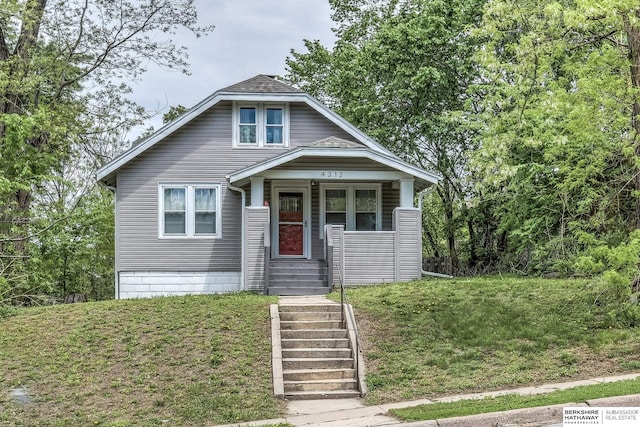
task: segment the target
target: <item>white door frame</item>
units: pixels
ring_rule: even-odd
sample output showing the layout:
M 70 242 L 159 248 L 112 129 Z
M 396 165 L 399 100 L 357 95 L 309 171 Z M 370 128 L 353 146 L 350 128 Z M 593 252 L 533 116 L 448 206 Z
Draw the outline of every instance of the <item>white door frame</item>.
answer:
M 302 258 L 311 259 L 311 186 L 310 181 L 271 181 L 271 198 L 272 248 L 271 256 L 274 258 Z M 279 251 L 279 194 L 282 192 L 301 192 L 303 195 L 303 215 L 304 219 L 303 234 L 303 256 L 280 256 Z

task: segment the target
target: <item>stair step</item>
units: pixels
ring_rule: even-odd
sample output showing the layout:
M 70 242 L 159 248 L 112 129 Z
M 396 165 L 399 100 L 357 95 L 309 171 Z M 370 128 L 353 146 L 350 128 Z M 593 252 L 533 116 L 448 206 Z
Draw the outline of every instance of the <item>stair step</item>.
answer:
M 351 358 L 352 356 L 350 348 L 296 348 L 294 349 L 282 349 L 282 354 L 283 358 Z
M 299 304 L 279 305 L 279 313 L 292 312 L 301 312 L 305 313 L 309 311 L 316 312 L 336 312 L 340 313 L 341 311 L 340 305 L 336 303 L 330 303 L 326 304 Z
M 279 281 L 294 280 L 302 282 L 309 280 L 314 281 L 324 281 L 327 276 L 326 272 L 317 270 L 306 270 L 302 271 L 286 270 L 279 270 L 269 269 L 269 277 L 270 281 Z
M 313 392 L 309 391 L 305 392 L 293 392 L 285 393 L 285 397 L 289 400 L 304 400 L 327 399 L 352 398 L 360 397 L 360 393 L 356 390 L 342 390 L 340 391 L 319 391 Z
M 321 369 L 344 368 L 354 368 L 354 362 L 353 358 L 282 358 L 283 370 L 310 369 Z
M 268 289 L 268 295 L 290 296 L 313 295 L 323 295 L 327 294 L 331 291 L 329 287 L 325 286 L 305 287 L 297 287 L 297 288 L 277 286 L 270 286 Z
M 302 321 L 280 321 L 281 330 L 297 330 L 304 329 L 308 330 L 313 329 L 341 329 L 341 322 L 333 320 L 306 320 Z
M 301 280 L 288 277 L 284 277 L 280 279 L 272 278 L 270 275 L 269 284 L 270 287 L 290 287 L 294 288 L 301 287 L 308 287 L 325 286 L 326 281 L 322 278 L 316 279 L 307 279 Z
M 310 330 L 300 329 L 291 329 L 289 330 L 280 330 L 282 340 L 283 339 L 339 339 L 348 338 L 346 330 L 342 329 L 314 329 Z
M 341 321 L 341 312 L 323 312 L 307 311 L 305 312 L 280 312 L 280 321 L 318 321 L 322 320 L 329 321 L 331 320 L 336 321 Z
M 321 380 L 299 381 L 285 381 L 284 383 L 285 395 L 287 392 L 306 391 L 332 391 L 353 390 L 357 390 L 357 385 L 356 380 L 352 378 L 350 379 L 333 379 Z
M 295 298 L 285 304 L 279 306 L 281 344 L 284 393 L 286 398 L 291 400 L 314 399 L 350 398 L 359 397 L 357 375 L 347 330 L 341 326 L 341 305 L 336 303 L 298 304 Z M 303 292 L 313 288 L 290 288 L 286 291 Z M 271 287 L 269 293 L 280 293 L 285 288 Z M 329 291 L 329 287 L 323 287 L 325 292 Z M 294 293 L 299 296 L 305 293 Z
M 282 349 L 305 348 L 350 348 L 350 343 L 348 338 L 321 338 L 319 339 L 281 339 L 281 345 Z
M 309 268 L 313 267 L 324 268 L 326 263 L 322 260 L 297 260 L 275 259 L 271 259 L 270 262 L 270 268 L 294 268 L 298 269 L 303 268 Z
M 334 369 L 305 369 L 287 370 L 283 371 L 283 377 L 284 381 L 305 381 L 331 379 L 350 379 L 355 378 L 355 369 L 351 368 L 338 368 Z

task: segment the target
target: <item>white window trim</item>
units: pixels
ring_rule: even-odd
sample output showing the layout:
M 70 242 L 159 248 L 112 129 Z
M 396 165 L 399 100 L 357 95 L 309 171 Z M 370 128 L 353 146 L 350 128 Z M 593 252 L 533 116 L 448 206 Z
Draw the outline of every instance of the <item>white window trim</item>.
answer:
M 319 201 L 320 204 L 319 233 L 320 240 L 324 238 L 324 229 L 326 214 L 326 190 L 346 190 L 346 199 L 347 207 L 346 218 L 347 224 L 344 231 L 355 231 L 356 216 L 355 199 L 355 190 L 370 190 L 372 189 L 376 191 L 376 231 L 382 231 L 382 186 L 378 183 L 319 183 L 319 190 L 320 194 Z
M 233 148 L 247 148 L 251 149 L 260 148 L 289 148 L 289 105 L 286 103 L 261 103 L 239 102 L 234 102 L 232 112 L 233 140 Z M 283 142 L 280 144 L 266 143 L 266 110 L 269 108 L 278 108 L 283 110 Z M 240 143 L 240 108 L 256 108 L 256 143 Z
M 221 189 L 220 183 L 195 183 L 173 182 L 163 182 L 158 184 L 158 239 L 220 239 L 222 235 Z M 186 198 L 186 234 L 164 234 L 164 188 L 183 188 L 186 190 L 185 194 Z M 216 189 L 216 231 L 212 234 L 195 234 L 195 189 Z

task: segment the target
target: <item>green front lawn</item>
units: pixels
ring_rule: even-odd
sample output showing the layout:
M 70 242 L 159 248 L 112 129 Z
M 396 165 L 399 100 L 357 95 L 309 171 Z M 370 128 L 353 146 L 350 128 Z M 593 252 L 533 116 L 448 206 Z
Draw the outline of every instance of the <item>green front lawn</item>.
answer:
M 280 417 L 285 406 L 272 396 L 269 304 L 274 303 L 276 298 L 244 294 L 219 296 L 196 296 L 88 303 L 19 310 L 17 315 L 0 320 L 0 425 L 76 426 L 80 425 L 125 426 L 133 425 L 152 426 L 158 425 L 181 426 L 222 423 Z M 33 401 L 27 404 L 16 404 L 8 391 L 25 387 Z
M 348 297 L 354 307 L 365 351 L 369 403 L 377 403 L 517 387 L 525 385 L 575 380 L 640 370 L 640 328 L 619 327 L 611 319 L 610 313 L 614 309 L 603 302 L 603 284 L 590 280 L 550 280 L 531 278 L 482 277 L 446 280 L 427 280 L 408 283 L 348 289 Z M 339 301 L 339 294 L 335 293 L 330 297 Z
M 200 425 L 277 418 L 284 414 L 284 404 L 272 397 L 269 306 L 277 298 L 240 294 L 219 296 L 198 296 L 90 303 L 17 310 L 16 315 L 0 319 L 0 425 L 90 425 L 111 426 L 134 425 Z M 370 404 L 492 390 L 557 381 L 568 381 L 640 370 L 640 328 L 619 327 L 610 317 L 613 308 L 605 301 L 601 284 L 587 280 L 552 280 L 488 277 L 471 279 L 433 280 L 351 289 L 348 296 L 354 306 L 365 349 Z M 33 401 L 27 404 L 16 403 L 9 390 L 25 387 Z M 339 293 L 329 296 L 339 300 Z

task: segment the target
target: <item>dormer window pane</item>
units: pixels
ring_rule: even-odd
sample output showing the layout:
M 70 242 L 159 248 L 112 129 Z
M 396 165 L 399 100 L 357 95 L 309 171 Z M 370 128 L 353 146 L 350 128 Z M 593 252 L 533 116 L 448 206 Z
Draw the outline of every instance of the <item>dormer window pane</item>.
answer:
M 283 110 L 280 108 L 266 108 L 266 144 L 283 144 Z
M 282 125 L 283 121 L 282 109 L 278 108 L 267 108 L 267 125 Z
M 240 132 L 240 143 L 257 143 L 256 132 L 257 127 L 256 114 L 256 108 L 242 107 L 240 110 L 240 124 L 239 128 Z

